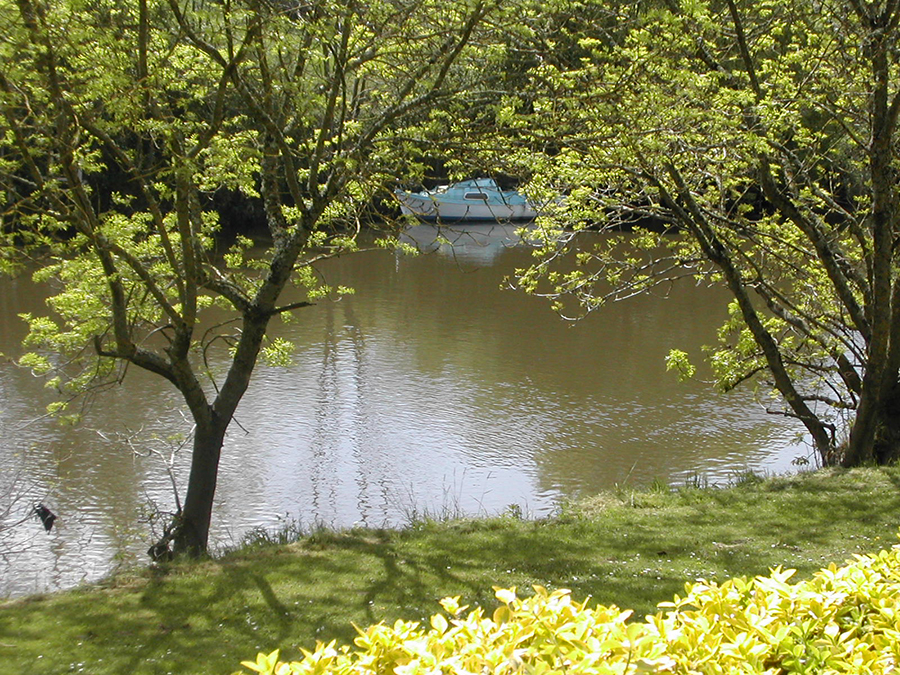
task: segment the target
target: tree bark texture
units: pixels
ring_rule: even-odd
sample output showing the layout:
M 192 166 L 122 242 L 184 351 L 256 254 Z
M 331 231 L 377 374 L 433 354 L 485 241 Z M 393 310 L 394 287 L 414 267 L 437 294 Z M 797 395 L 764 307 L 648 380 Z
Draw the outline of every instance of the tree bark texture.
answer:
M 894 251 L 897 238 L 897 219 L 896 170 L 893 166 L 896 124 L 900 105 L 900 94 L 896 93 L 891 97 L 891 69 L 889 52 L 896 36 L 896 2 L 890 12 L 882 12 L 877 7 L 856 3 L 860 19 L 870 26 L 867 49 L 872 81 L 870 109 L 871 125 L 868 153 L 872 200 L 869 226 L 872 240 L 868 304 L 866 311 L 871 333 L 866 345 L 866 359 L 861 396 L 843 460 L 843 465 L 852 466 L 874 462 L 881 463 L 896 455 L 896 422 L 891 418 L 898 381 L 898 321 L 896 283 L 894 279 L 896 263 Z
M 177 518 L 174 537 L 174 553 L 198 556 L 207 551 L 213 504 L 217 483 L 219 461 L 229 420 L 222 420 L 213 413 L 209 424 L 198 425 L 195 430 L 188 488 L 182 512 Z

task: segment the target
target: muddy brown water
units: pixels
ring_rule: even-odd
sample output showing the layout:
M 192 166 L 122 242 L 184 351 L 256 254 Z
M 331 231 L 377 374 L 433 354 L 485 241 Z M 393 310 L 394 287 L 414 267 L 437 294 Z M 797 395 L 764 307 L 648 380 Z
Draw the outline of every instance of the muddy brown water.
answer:
M 288 522 L 335 526 L 400 524 L 421 515 L 494 514 L 511 508 L 536 517 L 550 513 L 563 501 L 619 485 L 641 485 L 654 480 L 724 482 L 747 470 L 778 472 L 793 470 L 792 460 L 810 454 L 794 422 L 767 414 L 748 390 L 722 395 L 702 381 L 682 383 L 665 370 L 664 357 L 671 348 L 682 348 L 697 359 L 725 317 L 727 297 L 721 290 L 684 285 L 664 296 L 645 297 L 609 306 L 577 324 L 561 321 L 542 300 L 500 288 L 503 277 L 530 260 L 529 249 L 517 246 L 512 228 L 473 225 L 431 254 L 412 257 L 389 252 L 367 253 L 330 261 L 323 269 L 329 283 L 354 287 L 355 295 L 298 311 L 292 323 L 275 322 L 273 332 L 295 343 L 294 363 L 288 368 L 259 368 L 230 431 L 223 454 L 213 534 L 217 547 L 233 544 L 252 528 L 276 528 Z M 142 560 L 147 538 L 146 514 L 154 508 L 172 509 L 172 483 L 166 467 L 180 435 L 191 429 L 173 389 L 159 378 L 132 371 L 123 385 L 97 398 L 79 429 L 63 428 L 39 415 L 51 397 L 40 380 L 5 359 L 0 366 L 0 466 L 6 527 L 0 530 L 0 596 L 63 588 L 103 576 L 123 561 Z M 44 290 L 20 278 L 0 281 L 0 352 L 15 358 L 26 329 L 17 314 L 43 311 Z M 59 517 L 49 535 L 27 511 L 34 502 L 44 501 Z M 183 490 L 188 456 L 185 449 L 174 455 L 171 475 Z M 434 230 L 424 225 L 410 234 L 425 245 L 434 239 Z

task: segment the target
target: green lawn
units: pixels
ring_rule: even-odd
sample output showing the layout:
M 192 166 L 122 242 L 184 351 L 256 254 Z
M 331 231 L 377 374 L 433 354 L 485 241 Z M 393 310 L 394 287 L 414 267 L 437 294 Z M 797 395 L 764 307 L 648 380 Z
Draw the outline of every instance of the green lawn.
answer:
M 578 599 L 590 595 L 597 602 L 635 609 L 638 615 L 654 611 L 655 605 L 682 590 L 686 581 L 766 573 L 773 566 L 795 567 L 802 578 L 824 565 L 893 545 L 900 520 L 900 470 L 894 468 L 820 472 L 789 479 L 752 480 L 727 489 L 624 490 L 595 497 L 542 521 L 523 521 L 512 517 L 417 523 L 403 530 L 319 532 L 286 546 L 251 547 L 217 560 L 118 577 L 98 587 L 13 601 L 0 605 L 0 673 L 89 673 L 231 673 L 241 660 L 280 646 L 284 658 L 294 658 L 317 640 L 353 640 L 352 622 L 362 626 L 382 620 L 426 618 L 439 610 L 438 598 L 462 594 L 464 603 L 494 605 L 492 586 L 571 588 Z

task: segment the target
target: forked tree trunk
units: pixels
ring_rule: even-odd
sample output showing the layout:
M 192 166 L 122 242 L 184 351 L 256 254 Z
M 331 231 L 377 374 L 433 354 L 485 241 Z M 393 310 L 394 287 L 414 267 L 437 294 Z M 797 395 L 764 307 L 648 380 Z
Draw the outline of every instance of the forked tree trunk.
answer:
M 171 540 L 174 545 L 174 553 L 198 557 L 207 551 L 210 527 L 220 459 L 226 431 L 232 420 L 236 409 L 248 387 L 266 331 L 272 311 L 261 311 L 253 309 L 244 315 L 240 337 L 227 375 L 211 406 L 194 376 L 185 374 L 181 390 L 190 409 L 195 423 L 191 468 L 184 505 L 171 530 Z M 266 305 L 269 309 L 290 275 L 286 272 L 276 274 L 273 270 L 259 293 L 271 294 Z M 291 268 L 295 254 L 289 263 L 273 263 L 273 269 Z M 188 373 L 190 364 L 185 360 L 180 372 Z

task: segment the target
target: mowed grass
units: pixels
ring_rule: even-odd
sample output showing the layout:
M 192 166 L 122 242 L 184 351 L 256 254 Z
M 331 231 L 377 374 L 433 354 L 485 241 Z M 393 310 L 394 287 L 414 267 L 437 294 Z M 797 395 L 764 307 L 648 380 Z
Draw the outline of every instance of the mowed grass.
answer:
M 231 673 L 257 652 L 281 648 L 283 658 L 296 658 L 318 640 L 348 642 L 354 638 L 353 623 L 363 626 L 383 620 L 423 619 L 440 610 L 439 598 L 459 594 L 467 605 L 495 606 L 492 586 L 571 588 L 576 598 L 592 597 L 594 602 L 632 608 L 640 617 L 696 579 L 721 580 L 734 576 L 763 574 L 776 565 L 796 569 L 801 579 L 826 564 L 894 545 L 900 518 L 900 470 L 891 468 L 818 472 L 790 478 L 746 481 L 728 488 L 618 490 L 570 507 L 554 518 L 532 521 L 511 517 L 415 523 L 403 530 L 358 530 L 314 533 L 284 546 L 252 546 L 222 558 L 115 577 L 101 586 L 12 601 L 0 605 L 0 673 L 45 674 L 76 672 L 96 674 Z

